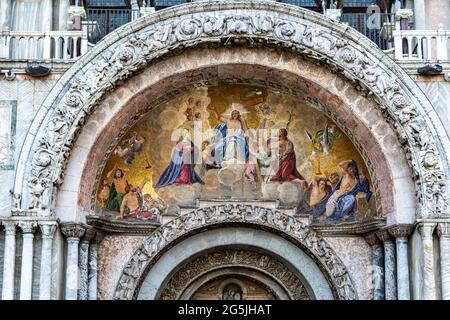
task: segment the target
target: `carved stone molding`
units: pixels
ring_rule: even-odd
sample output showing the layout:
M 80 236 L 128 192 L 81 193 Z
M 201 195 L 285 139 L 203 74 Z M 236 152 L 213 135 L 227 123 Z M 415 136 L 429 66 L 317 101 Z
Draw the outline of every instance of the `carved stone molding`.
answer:
M 62 223 L 61 226 L 61 231 L 63 235 L 68 239 L 66 240 L 75 240 L 79 241 L 79 240 L 84 234 L 86 229 L 83 225 L 76 223 L 68 222 L 70 223 Z
M 396 226 L 389 227 L 388 231 L 393 237 L 398 238 L 407 238 L 411 233 L 413 229 L 413 225 L 394 225 Z
M 125 267 L 119 280 L 114 295 L 114 299 L 131 299 L 136 298 L 140 284 L 148 268 L 155 263 L 158 256 L 176 242 L 191 234 L 198 232 L 205 228 L 217 227 L 235 224 L 267 228 L 290 237 L 298 245 L 316 262 L 330 283 L 337 299 L 352 300 L 357 298 L 356 290 L 345 266 L 330 246 L 320 235 L 300 221 L 295 217 L 284 214 L 278 211 L 251 205 L 235 204 L 224 204 L 199 209 L 183 215 L 162 226 L 146 239 L 138 250 L 133 255 Z
M 113 220 L 105 218 L 98 216 L 87 216 L 86 218 L 87 224 L 93 227 L 97 230 L 101 231 L 108 234 L 112 234 L 141 235 L 149 235 L 157 229 L 161 224 L 157 223 L 138 221 L 129 221 Z
M 226 249 L 204 254 L 182 266 L 180 270 L 173 275 L 165 286 L 160 295 L 159 298 L 163 300 L 178 300 L 189 285 L 193 282 L 200 276 L 205 274 L 210 271 L 228 267 L 242 267 L 263 272 L 270 275 L 274 280 L 282 284 L 292 300 L 310 300 L 310 297 L 303 283 L 289 268 L 279 261 L 267 254 L 245 249 Z
M 64 178 L 65 167 L 78 132 L 105 93 L 156 59 L 183 48 L 188 48 L 200 45 L 238 45 L 255 46 L 268 45 L 279 46 L 320 63 L 329 65 L 331 70 L 342 74 L 364 94 L 373 99 L 396 130 L 411 168 L 416 183 L 417 199 L 417 216 L 422 217 L 440 217 L 448 215 L 448 198 L 445 172 L 448 168 L 446 155 L 438 150 L 443 150 L 445 132 L 440 122 L 431 119 L 433 108 L 420 90 L 397 65 L 382 55 L 381 51 L 355 31 L 303 9 L 282 4 L 257 1 L 226 1 L 196 2 L 166 10 L 163 15 L 150 15 L 109 34 L 103 43 L 111 43 L 107 48 L 97 47 L 79 60 L 49 95 L 42 107 L 50 113 L 44 118 L 36 119 L 31 126 L 40 128 L 38 134 L 31 134 L 20 158 L 27 159 L 31 153 L 31 168 L 19 167 L 16 178 L 14 194 L 26 193 L 26 206 L 30 212 L 36 212 L 41 215 L 50 215 L 52 200 Z

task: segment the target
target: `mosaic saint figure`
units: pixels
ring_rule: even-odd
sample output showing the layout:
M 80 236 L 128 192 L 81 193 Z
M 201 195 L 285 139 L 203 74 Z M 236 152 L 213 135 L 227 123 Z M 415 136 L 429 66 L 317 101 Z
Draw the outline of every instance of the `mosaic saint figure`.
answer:
M 129 187 L 127 179 L 127 175 L 129 170 L 128 168 L 118 168 L 116 164 L 113 169 L 108 173 L 106 178 L 110 186 L 108 197 L 106 201 L 105 208 L 110 211 L 119 212 L 122 203 L 123 197 L 129 192 Z
M 313 180 L 306 191 L 307 193 L 308 205 L 310 208 L 309 212 L 316 218 L 320 216 L 325 212 L 328 199 L 331 194 L 332 189 L 329 182 L 327 178 L 324 177 L 314 176 Z
M 135 131 L 129 139 L 125 139 L 122 144 L 122 146 L 119 146 L 115 149 L 114 154 L 118 156 L 123 160 L 126 165 L 131 165 L 135 158 L 135 153 L 138 153 L 142 151 L 145 140 L 142 136 L 138 135 Z
M 230 118 L 225 117 L 218 114 L 213 110 L 218 120 L 222 122 L 222 123 L 215 127 L 215 155 L 216 163 L 221 166 L 228 164 L 245 164 L 249 156 L 249 148 L 245 137 L 245 133 L 247 130 L 247 126 L 245 122 L 242 118 L 239 110 L 233 108 L 236 106 L 232 104 L 233 109 Z
M 194 145 L 189 136 L 189 130 L 185 128 L 181 128 L 179 138 L 175 146 L 172 151 L 171 160 L 169 164 L 163 172 L 154 188 L 160 188 L 171 185 L 190 185 L 196 183 L 205 184 L 195 170 L 195 165 L 194 156 L 198 149 Z
M 274 176 L 269 181 L 275 182 L 279 182 L 281 183 L 287 181 L 302 180 L 302 185 L 306 184 L 304 177 L 300 174 L 296 167 L 296 156 L 294 148 L 294 145 L 291 140 L 288 139 L 288 132 L 285 128 L 281 128 L 279 132 L 278 142 L 274 145 L 273 143 L 271 147 L 272 152 L 278 153 L 278 169 Z
M 142 215 L 143 199 L 142 190 L 145 184 L 148 180 L 144 179 L 140 186 L 136 187 L 130 186 L 129 191 L 123 198 L 120 208 L 120 215 L 116 218 L 122 219 L 126 216 L 136 218 Z
M 355 160 L 349 160 L 339 163 L 338 167 L 340 171 L 341 177 L 334 190 L 327 201 L 325 213 L 328 220 L 347 219 L 353 217 L 356 207 L 356 196 L 359 194 L 365 194 L 366 202 L 369 202 L 372 194 L 367 177 L 361 177 L 359 171 L 357 164 Z

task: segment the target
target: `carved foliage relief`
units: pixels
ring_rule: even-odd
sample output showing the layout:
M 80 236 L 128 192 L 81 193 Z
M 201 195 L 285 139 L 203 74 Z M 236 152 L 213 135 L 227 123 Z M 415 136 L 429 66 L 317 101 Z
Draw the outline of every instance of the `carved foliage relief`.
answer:
M 208 226 L 213 226 L 218 224 L 229 223 L 266 226 L 287 234 L 297 241 L 313 259 L 317 261 L 319 266 L 331 283 L 336 298 L 353 300 L 357 298 L 354 286 L 345 266 L 325 240 L 318 234 L 296 218 L 271 209 L 249 205 L 231 204 L 225 204 L 199 209 L 177 218 L 162 226 L 143 242 L 142 246 L 136 251 L 125 267 L 117 285 L 114 297 L 118 299 L 134 299 L 142 278 L 150 264 L 155 262 L 155 257 L 163 251 L 170 243 L 187 234 Z
M 403 144 L 416 180 L 419 203 L 418 214 L 424 216 L 441 216 L 447 213 L 448 203 L 443 161 L 439 155 L 436 134 L 426 119 L 425 108 L 415 105 L 411 99 L 411 94 L 399 78 L 390 71 L 387 66 L 349 38 L 344 38 L 319 25 L 320 21 L 313 21 L 314 17 L 302 12 L 303 18 L 285 14 L 272 14 L 277 11 L 283 12 L 282 4 L 270 4 L 270 14 L 262 9 L 250 11 L 248 2 L 232 2 L 228 11 L 225 6 L 213 13 L 208 12 L 208 6 L 214 6 L 216 2 L 192 4 L 192 13 L 188 15 L 178 13 L 124 38 L 112 45 L 94 59 L 79 72 L 62 98 L 53 106 L 52 115 L 37 139 L 28 180 L 28 208 L 47 213 L 52 201 L 53 187 L 62 184 L 67 159 L 78 131 L 101 97 L 115 86 L 118 81 L 130 77 L 135 71 L 144 67 L 151 61 L 182 46 L 187 47 L 196 45 L 221 42 L 225 45 L 245 44 L 250 46 L 268 43 L 275 44 L 330 65 L 331 69 L 342 73 L 359 88 L 375 99 L 388 118 L 394 125 Z

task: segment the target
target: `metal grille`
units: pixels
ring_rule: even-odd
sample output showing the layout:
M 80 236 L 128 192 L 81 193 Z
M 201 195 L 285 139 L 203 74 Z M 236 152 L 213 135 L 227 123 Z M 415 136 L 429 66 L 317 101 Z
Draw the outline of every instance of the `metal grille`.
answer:
M 368 7 L 372 5 L 379 5 L 379 1 L 375 0 L 345 0 L 344 5 L 344 7 Z
M 177 5 L 182 4 L 187 2 L 189 1 L 183 0 L 155 0 L 155 5 L 158 7 L 165 7 Z
M 154 0 L 154 2 L 155 10 L 157 11 L 171 6 L 178 5 L 189 2 L 191 1 L 185 0 Z
M 315 1 L 316 0 L 284 0 L 280 2 L 284 3 L 298 6 L 309 7 L 316 7 L 317 5 Z
M 125 7 L 127 6 L 124 0 L 89 0 L 88 2 L 88 6 L 91 7 L 103 7 L 101 8 L 108 7 Z
M 131 9 L 125 8 L 114 9 L 94 8 L 88 8 L 87 17 L 87 21 L 96 21 L 98 25 L 99 29 L 99 33 L 94 36 L 95 32 L 89 32 L 87 33 L 92 36 L 89 37 L 89 42 L 94 44 L 96 43 L 107 34 L 121 26 L 131 21 Z
M 392 36 L 391 29 L 385 27 L 389 23 L 393 24 L 394 22 L 395 14 L 378 14 L 356 13 L 344 13 L 341 18 L 341 22 L 345 22 L 355 29 L 359 32 L 363 34 L 371 40 L 376 44 L 383 50 L 389 49 L 389 44 L 392 40 Z M 384 28 L 384 33 L 383 30 L 383 26 Z

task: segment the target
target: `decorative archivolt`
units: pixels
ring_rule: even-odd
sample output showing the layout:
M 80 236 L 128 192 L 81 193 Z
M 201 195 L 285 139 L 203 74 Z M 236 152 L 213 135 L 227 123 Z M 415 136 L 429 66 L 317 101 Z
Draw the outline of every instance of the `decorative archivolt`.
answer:
M 345 266 L 327 242 L 317 233 L 301 222 L 295 217 L 284 214 L 279 211 L 256 206 L 239 204 L 225 204 L 198 209 L 183 215 L 160 227 L 145 240 L 139 249 L 137 249 L 125 267 L 119 280 L 114 295 L 114 299 L 132 299 L 136 297 L 141 282 L 146 273 L 146 271 L 165 250 L 185 236 L 199 232 L 205 228 L 220 225 L 231 225 L 229 224 L 265 227 L 287 235 L 305 250 L 318 264 L 328 279 L 334 291 L 335 298 L 345 300 L 353 300 L 357 298 L 356 290 Z
M 229 267 L 248 268 L 253 271 L 262 271 L 276 281 L 280 283 L 287 292 L 291 300 L 310 300 L 311 298 L 301 279 L 284 264 L 271 256 L 260 252 L 240 248 L 230 249 L 215 250 L 200 256 L 189 262 L 173 275 L 164 287 L 159 297 L 160 300 L 178 300 L 183 297 L 187 288 L 200 278 L 200 277 L 216 270 L 225 269 Z
M 353 31 L 326 18 L 299 8 L 271 2 L 251 1 L 211 1 L 194 3 L 167 10 L 165 14 L 144 19 L 149 24 L 135 32 L 132 26 L 125 26 L 119 34 L 126 34 L 100 52 L 95 49 L 84 58 L 85 63 L 74 66 L 72 80 L 59 92 L 51 93 L 49 100 L 59 94 L 50 107 L 48 120 L 40 129 L 34 140 L 34 147 L 25 152 L 32 152 L 31 170 L 20 169 L 16 178 L 15 197 L 25 193 L 26 209 L 39 215 L 49 215 L 56 190 L 62 184 L 66 164 L 78 132 L 103 96 L 122 80 L 128 78 L 154 60 L 170 53 L 201 44 L 222 45 L 244 45 L 248 46 L 275 45 L 330 66 L 331 70 L 341 73 L 360 90 L 372 97 L 395 128 L 406 153 L 416 184 L 418 217 L 438 217 L 448 214 L 448 199 L 445 172 L 447 165 L 445 155 L 439 152 L 442 148 L 437 131 L 444 129 L 432 125 L 433 121 L 428 114 L 431 109 L 419 89 L 403 78 L 401 69 L 384 56 L 379 50 Z M 104 42 L 118 35 L 112 33 Z M 29 154 L 21 155 L 28 159 Z M 143 24 L 139 19 L 136 23 Z

